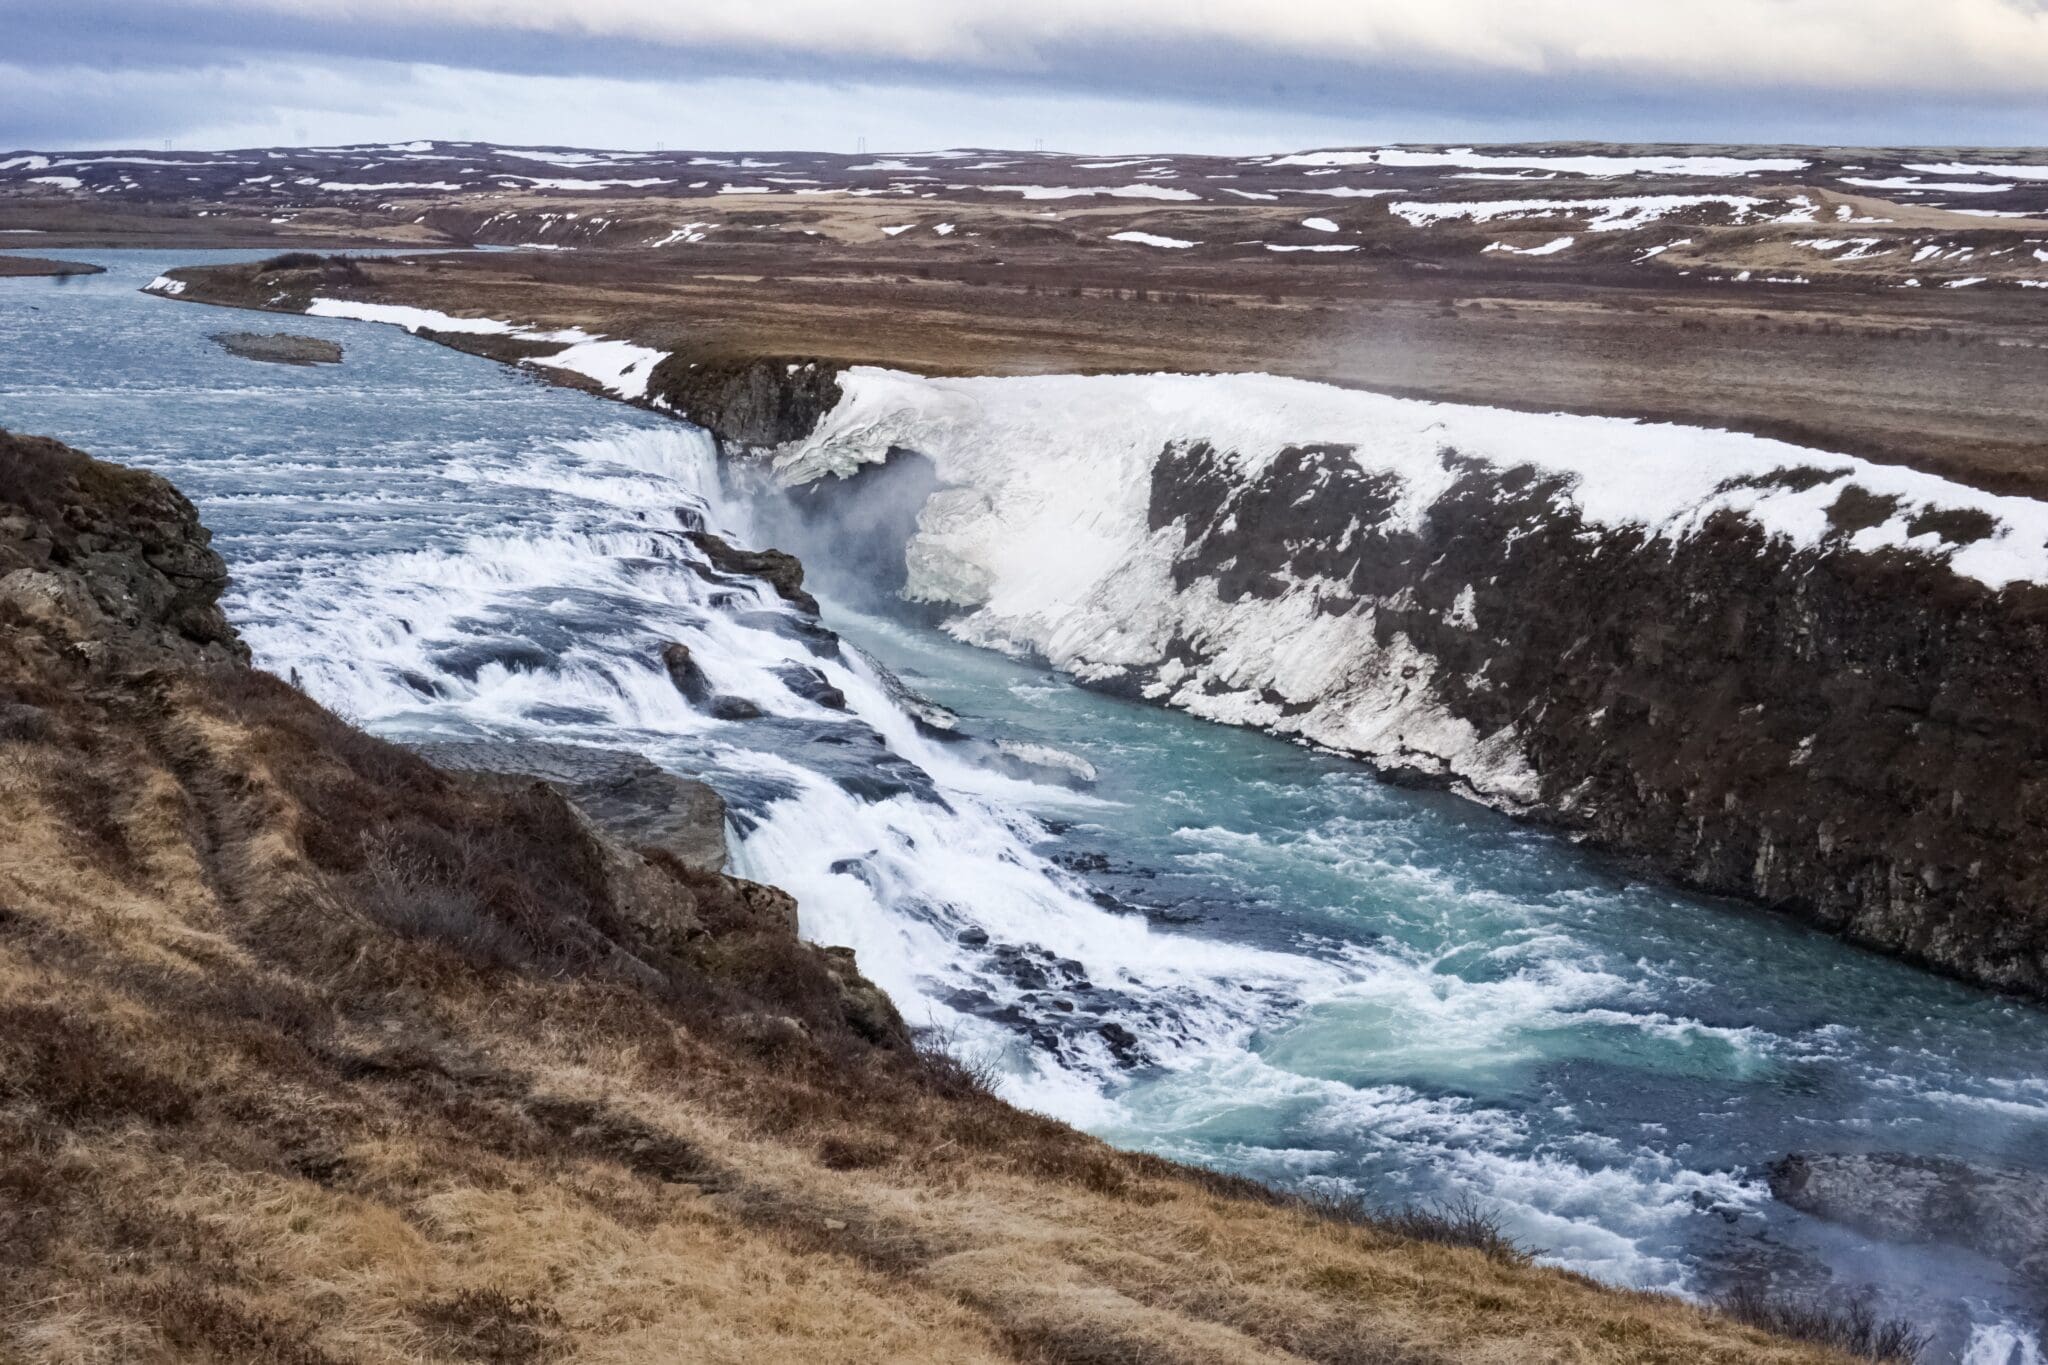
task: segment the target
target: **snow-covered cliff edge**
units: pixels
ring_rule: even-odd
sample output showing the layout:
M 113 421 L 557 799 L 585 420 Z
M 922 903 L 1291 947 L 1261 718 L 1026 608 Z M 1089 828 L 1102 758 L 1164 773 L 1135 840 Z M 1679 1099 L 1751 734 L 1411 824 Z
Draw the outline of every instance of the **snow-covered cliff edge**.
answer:
M 930 460 L 938 478 L 905 551 L 907 596 L 950 611 L 949 629 L 966 641 L 1039 656 L 1083 681 L 1352 753 L 1386 770 L 1572 829 L 1684 883 L 1764 900 L 1875 945 L 1986 983 L 2048 994 L 2048 631 L 2048 504 L 1987 493 L 1917 472 L 1721 431 L 1426 403 L 1265 376 L 1135 376 L 941 379 L 856 368 L 838 375 L 841 398 L 809 435 L 781 447 L 774 466 L 786 485 L 856 475 L 907 450 Z

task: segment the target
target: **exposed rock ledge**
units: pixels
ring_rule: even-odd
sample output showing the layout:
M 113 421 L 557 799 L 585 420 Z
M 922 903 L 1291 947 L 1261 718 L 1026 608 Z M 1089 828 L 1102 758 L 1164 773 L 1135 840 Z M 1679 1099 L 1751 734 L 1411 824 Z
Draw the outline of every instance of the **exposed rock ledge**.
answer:
M 2048 996 L 2048 588 L 2048 505 L 1732 433 L 1420 403 L 1258 375 L 941 380 L 857 368 L 839 377 L 846 396 L 813 433 L 776 457 L 786 484 L 829 484 L 915 451 L 938 475 L 902 556 L 908 597 L 942 608 L 959 638 L 1040 658 L 1090 684 L 1323 745 L 1568 830 L 1686 885 L 1756 899 L 1861 942 L 1984 984 Z
M 1773 1196 L 1793 1207 L 1881 1240 L 1909 1244 L 1945 1244 L 1968 1248 L 2001 1263 L 2022 1277 L 2048 1288 L 2048 1178 L 2031 1171 L 1892 1153 L 1868 1154 L 1793 1154 L 1770 1167 L 1769 1181 Z

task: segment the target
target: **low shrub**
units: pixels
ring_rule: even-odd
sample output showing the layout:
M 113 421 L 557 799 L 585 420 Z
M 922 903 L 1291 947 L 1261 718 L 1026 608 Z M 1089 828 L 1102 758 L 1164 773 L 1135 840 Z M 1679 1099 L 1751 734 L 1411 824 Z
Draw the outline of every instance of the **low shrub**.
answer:
M 1928 1337 L 1905 1319 L 1879 1318 L 1867 1300 L 1855 1299 L 1837 1307 L 1814 1300 L 1798 1300 L 1774 1295 L 1758 1285 L 1739 1285 L 1716 1301 L 1716 1307 L 1738 1321 L 1778 1335 L 1828 1347 L 1883 1365 L 1910 1365 L 1928 1345 Z

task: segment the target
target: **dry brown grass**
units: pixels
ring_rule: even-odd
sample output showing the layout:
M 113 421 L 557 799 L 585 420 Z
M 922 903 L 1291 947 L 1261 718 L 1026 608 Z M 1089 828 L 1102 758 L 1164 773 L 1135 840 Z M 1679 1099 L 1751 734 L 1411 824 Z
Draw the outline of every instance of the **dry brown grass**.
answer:
M 1669 1299 L 1608 1291 L 1573 1276 L 1319 1212 L 1232 1180 L 1129 1154 L 1002 1104 L 962 1068 L 865 1037 L 841 1014 L 820 954 L 738 927 L 663 957 L 609 920 L 601 861 L 560 807 L 536 793 L 463 784 L 340 723 L 276 680 L 234 668 L 109 678 L 19 623 L 0 654 L 0 700 L 42 707 L 41 720 L 0 738 L 0 1362 L 121 1362 L 800 1362 L 1373 1362 L 1820 1362 L 1843 1359 Z M 758 1012 L 797 1013 L 805 1029 L 763 1035 L 733 1021 Z

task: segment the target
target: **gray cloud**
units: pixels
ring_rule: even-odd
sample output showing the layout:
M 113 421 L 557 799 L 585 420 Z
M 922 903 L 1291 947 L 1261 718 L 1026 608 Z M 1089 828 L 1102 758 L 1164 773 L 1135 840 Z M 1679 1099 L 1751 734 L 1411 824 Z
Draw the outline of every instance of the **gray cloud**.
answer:
M 535 89 L 548 83 L 554 141 L 650 142 L 678 122 L 704 133 L 664 140 L 695 145 L 816 145 L 862 123 L 876 145 L 1016 141 L 1029 135 L 1096 150 L 1130 149 L 1153 127 L 1179 146 L 1243 149 L 1249 136 L 1318 141 L 1550 138 L 1894 142 L 2003 142 L 2036 137 L 2048 98 L 2048 19 L 2039 0 L 1662 0 L 1291 0 L 1126 0 L 1116 8 L 1065 0 L 999 8 L 937 0 L 777 0 L 679 5 L 660 0 L 157 0 L 74 0 L 63 6 L 0 0 L 1 58 L 18 76 L 0 88 L 0 139 L 63 146 L 153 134 L 216 141 L 247 129 L 258 141 L 337 140 L 347 135 L 529 137 Z M 676 104 L 729 96 L 742 81 L 749 103 L 677 117 Z M 1064 105 L 1078 98 L 1099 122 L 1083 128 Z

